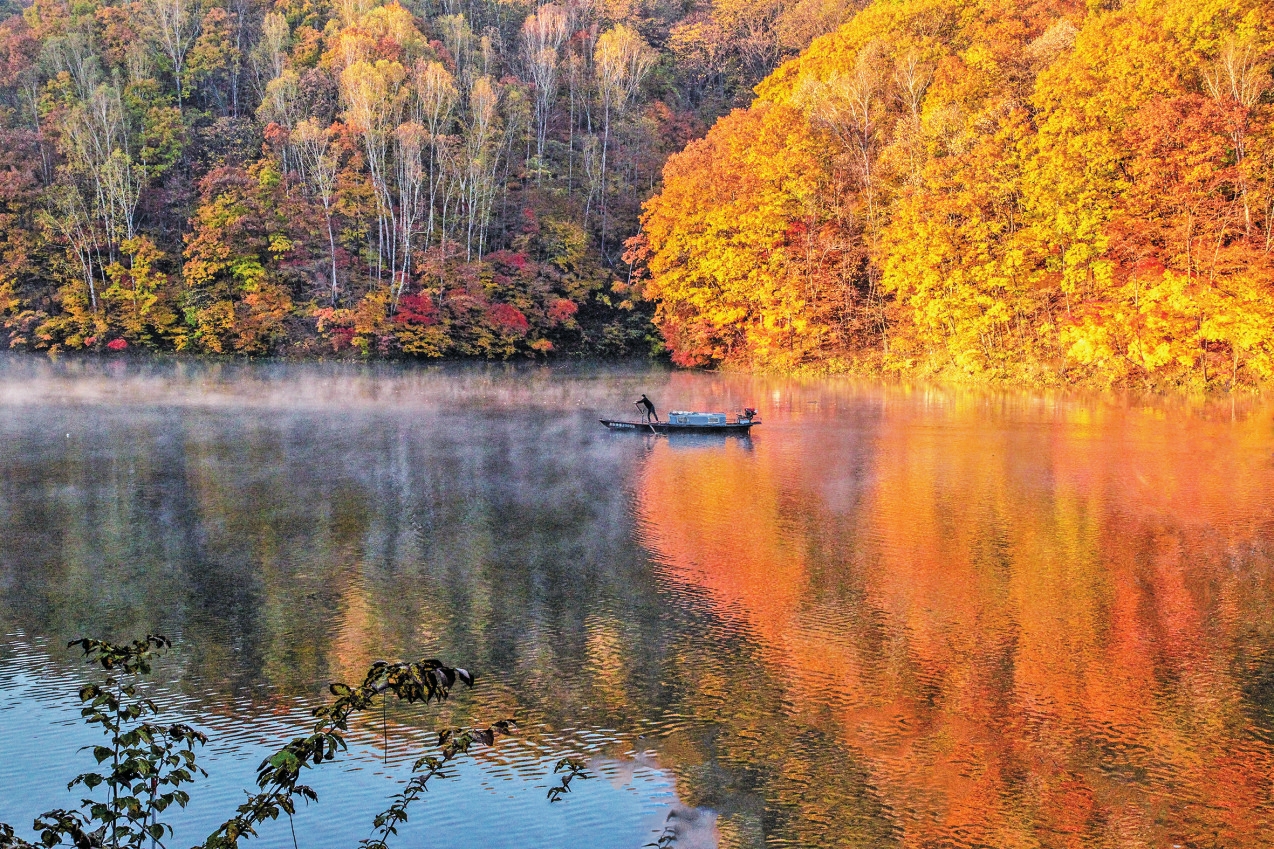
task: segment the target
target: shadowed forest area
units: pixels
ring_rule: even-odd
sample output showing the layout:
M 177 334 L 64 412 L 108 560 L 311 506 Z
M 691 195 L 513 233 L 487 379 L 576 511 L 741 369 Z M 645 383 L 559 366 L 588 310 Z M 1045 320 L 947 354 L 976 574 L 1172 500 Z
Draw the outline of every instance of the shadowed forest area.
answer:
M 329 353 L 351 348 L 372 354 L 512 356 L 562 350 L 599 354 L 646 352 L 659 346 L 622 249 L 635 232 L 640 204 L 656 188 L 665 158 L 702 133 L 781 61 L 845 19 L 847 5 L 816 0 L 747 0 L 743 2 L 418 2 L 270 0 L 39 1 L 8 5 L 0 30 L 3 143 L 0 147 L 0 316 L 6 348 L 51 350 L 148 348 L 209 353 Z

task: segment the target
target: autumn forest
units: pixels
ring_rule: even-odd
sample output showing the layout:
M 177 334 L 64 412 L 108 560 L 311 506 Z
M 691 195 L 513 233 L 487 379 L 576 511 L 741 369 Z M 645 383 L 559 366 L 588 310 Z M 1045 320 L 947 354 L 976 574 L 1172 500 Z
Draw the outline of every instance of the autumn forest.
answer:
M 668 353 L 675 364 L 791 371 L 852 371 L 1024 382 L 1231 388 L 1274 378 L 1274 6 L 1260 0 L 881 0 L 559 0 L 32 0 L 0 11 L 0 346 L 18 350 L 494 358 Z

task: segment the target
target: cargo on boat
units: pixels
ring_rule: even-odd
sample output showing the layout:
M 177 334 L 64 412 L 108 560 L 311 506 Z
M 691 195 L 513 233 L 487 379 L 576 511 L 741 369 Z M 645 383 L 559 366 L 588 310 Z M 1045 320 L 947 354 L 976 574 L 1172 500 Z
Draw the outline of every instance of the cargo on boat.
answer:
M 669 413 L 667 421 L 640 421 L 599 419 L 601 423 L 611 429 L 660 434 L 679 433 L 710 433 L 747 435 L 752 427 L 762 423 L 754 409 L 746 408 L 743 412 L 734 416 L 733 421 L 725 412 L 696 412 L 675 410 Z

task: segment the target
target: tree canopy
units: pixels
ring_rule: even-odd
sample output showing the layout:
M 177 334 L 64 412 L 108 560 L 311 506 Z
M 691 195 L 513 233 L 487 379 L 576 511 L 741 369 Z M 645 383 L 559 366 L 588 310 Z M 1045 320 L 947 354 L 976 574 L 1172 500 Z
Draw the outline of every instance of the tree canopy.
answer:
M 637 229 L 640 204 L 654 189 L 665 158 L 743 99 L 766 73 L 851 13 L 844 2 L 825 8 L 811 0 L 701 0 L 687 4 L 513 0 L 82 0 L 33 0 L 0 12 L 0 347 L 54 351 L 148 349 L 219 353 L 328 353 L 350 349 L 373 355 L 540 355 L 556 350 L 620 354 L 659 346 L 622 247 Z
M 1259 1 L 1130 0 L 1122 4 L 1068 0 L 877 0 L 760 83 L 754 104 L 729 116 L 666 164 L 664 190 L 645 205 L 643 236 L 632 252 L 648 267 L 647 295 L 658 303 L 655 319 L 679 363 L 817 369 L 867 369 L 968 378 L 1115 385 L 1233 385 L 1262 382 L 1274 375 L 1274 104 L 1271 97 L 1274 9 Z

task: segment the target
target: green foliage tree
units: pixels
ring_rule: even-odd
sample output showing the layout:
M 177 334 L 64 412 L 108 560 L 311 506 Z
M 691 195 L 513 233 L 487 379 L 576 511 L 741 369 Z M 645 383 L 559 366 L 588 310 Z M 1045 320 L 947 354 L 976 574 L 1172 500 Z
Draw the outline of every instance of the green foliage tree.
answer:
M 100 682 L 85 684 L 79 691 L 82 718 L 89 724 L 100 726 L 108 742 L 91 749 L 100 770 L 78 774 L 67 787 L 105 788 L 105 798 L 83 798 L 80 810 L 55 809 L 37 816 L 32 824 L 40 840 L 35 845 L 17 836 L 11 825 L 0 823 L 0 849 L 45 849 L 68 844 L 78 849 L 162 847 L 164 838 L 172 833 L 171 825 L 158 818 L 173 805 L 184 808 L 191 798 L 183 786 L 206 774 L 196 763 L 196 747 L 207 743 L 207 736 L 187 723 L 164 724 L 154 721 L 162 709 L 141 691 L 140 679 L 151 672 L 153 662 L 173 645 L 166 636 L 150 635 L 123 645 L 85 637 L 68 644 L 81 649 L 85 660 L 106 673 Z M 312 710 L 316 722 L 311 734 L 296 737 L 262 761 L 257 770 L 257 790 L 200 845 L 205 849 L 229 849 L 252 837 L 263 823 L 295 814 L 297 801 L 318 802 L 318 793 L 301 782 L 304 770 L 320 766 L 348 748 L 346 737 L 352 716 L 388 704 L 389 697 L 411 704 L 445 701 L 458 681 L 472 688 L 475 676 L 466 669 L 448 666 L 434 658 L 411 662 L 374 662 L 358 687 L 336 682 L 328 686 L 333 700 Z M 502 719 L 482 728 L 444 728 L 438 735 L 439 754 L 422 756 L 412 765 L 412 777 L 386 810 L 373 818 L 373 835 L 360 842 L 361 849 L 387 849 L 387 841 L 408 818 L 408 807 L 424 793 L 430 780 L 447 777 L 446 766 L 476 745 L 493 746 L 499 736 L 516 733 L 513 719 Z M 553 769 L 561 780 L 547 792 L 550 803 L 569 791 L 572 780 L 589 778 L 583 764 L 572 758 L 562 758 Z

